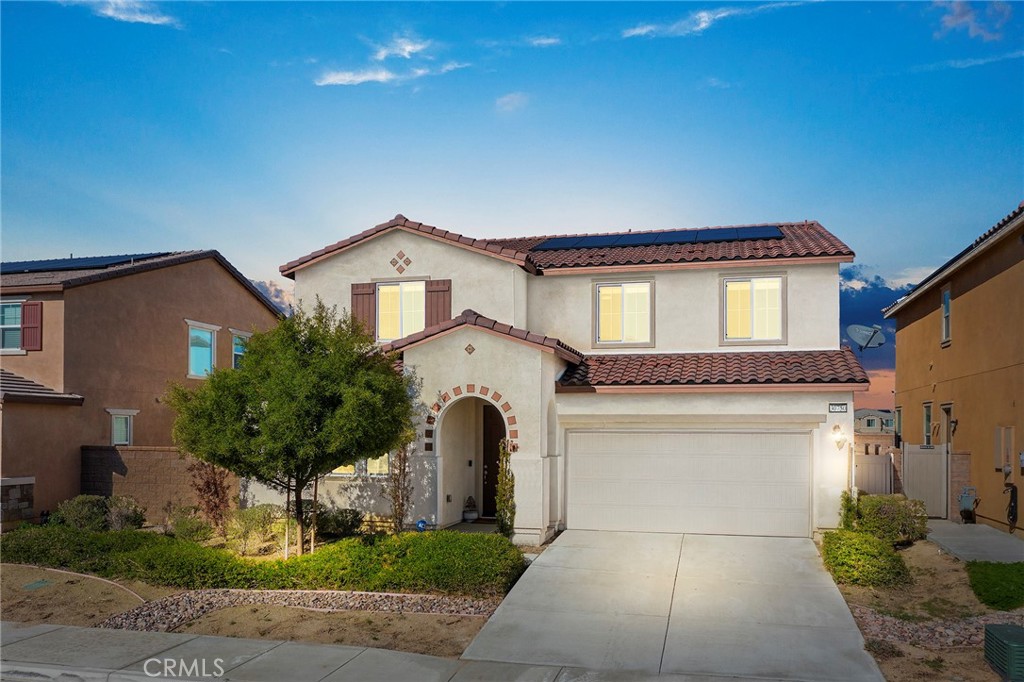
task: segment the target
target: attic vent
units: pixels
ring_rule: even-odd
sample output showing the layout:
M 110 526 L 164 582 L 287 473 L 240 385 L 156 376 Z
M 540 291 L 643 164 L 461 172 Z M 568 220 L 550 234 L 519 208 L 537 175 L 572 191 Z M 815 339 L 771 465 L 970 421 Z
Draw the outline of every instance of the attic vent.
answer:
M 1001 675 L 1004 680 L 1024 680 L 1024 627 L 1005 624 L 990 624 L 985 626 L 984 652 L 986 661 Z

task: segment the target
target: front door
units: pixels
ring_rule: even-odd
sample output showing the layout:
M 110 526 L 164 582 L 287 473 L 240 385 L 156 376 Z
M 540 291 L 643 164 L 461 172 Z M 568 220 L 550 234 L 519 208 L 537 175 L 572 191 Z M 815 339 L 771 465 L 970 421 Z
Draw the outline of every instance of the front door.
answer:
M 505 436 L 504 421 L 498 409 L 488 404 L 483 407 L 482 431 L 482 487 L 481 516 L 491 518 L 496 517 L 496 500 L 498 473 L 498 459 L 500 442 Z

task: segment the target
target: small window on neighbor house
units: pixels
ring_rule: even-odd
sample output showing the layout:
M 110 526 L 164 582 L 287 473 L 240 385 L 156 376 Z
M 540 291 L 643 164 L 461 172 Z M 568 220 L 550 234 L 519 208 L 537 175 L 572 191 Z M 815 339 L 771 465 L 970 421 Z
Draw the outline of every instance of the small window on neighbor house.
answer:
M 214 370 L 216 363 L 216 333 L 221 327 L 198 322 L 188 321 L 188 348 L 189 352 L 188 365 L 188 376 L 194 378 L 203 378 Z
M 386 453 L 378 458 L 368 459 L 366 461 L 366 470 L 368 475 L 387 475 L 389 472 L 389 454 Z
M 782 277 L 760 277 L 743 279 L 725 279 L 724 284 L 724 341 L 783 341 L 783 286 Z
M 884 427 L 889 428 L 893 428 L 894 422 L 892 418 L 887 418 L 883 420 Z
M 106 411 L 111 415 L 111 444 L 115 446 L 125 446 L 133 444 L 134 432 L 133 418 L 140 410 L 108 408 Z
M 902 437 L 902 408 L 896 408 L 895 413 L 895 431 L 898 436 Z
M 4 303 L 0 304 L 0 346 L 4 350 L 17 350 L 21 348 L 22 338 L 22 302 L 15 303 Z
M 377 339 L 381 341 L 395 340 L 423 330 L 425 326 L 425 281 L 411 281 L 409 282 L 383 283 L 377 285 Z
M 596 314 L 597 318 L 596 343 L 623 344 L 645 344 L 650 342 L 652 337 L 651 290 L 651 282 L 633 282 L 629 283 L 596 284 Z
M 873 428 L 877 426 L 877 422 L 875 418 L 867 418 L 866 421 L 866 427 Z
M 942 291 L 942 342 L 948 342 L 951 338 L 951 292 L 948 287 Z
M 246 335 L 234 334 L 232 337 L 232 368 L 236 369 L 239 367 L 241 359 L 245 352 L 248 339 Z
M 930 446 L 932 445 L 932 403 L 925 403 L 923 406 L 923 445 Z

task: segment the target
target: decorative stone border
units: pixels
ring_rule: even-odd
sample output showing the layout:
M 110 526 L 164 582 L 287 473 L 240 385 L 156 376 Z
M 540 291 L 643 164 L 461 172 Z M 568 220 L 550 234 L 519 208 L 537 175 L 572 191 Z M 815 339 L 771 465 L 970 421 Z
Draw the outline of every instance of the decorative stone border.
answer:
M 1024 626 L 1024 610 L 989 614 L 962 619 L 918 622 L 912 622 L 881 614 L 867 607 L 853 604 L 849 607 L 856 622 L 865 638 L 912 644 L 933 650 L 947 648 L 983 646 L 984 640 L 984 624 L 1003 623 L 1014 624 Z
M 459 398 L 473 396 L 490 401 L 498 408 L 505 422 L 507 438 L 512 441 L 518 440 L 519 434 L 517 419 L 509 402 L 503 399 L 503 394 L 487 386 L 470 383 L 455 386 L 441 394 L 439 400 L 432 405 L 430 409 L 431 413 L 426 419 L 427 426 L 424 431 L 424 452 L 433 452 L 435 436 L 435 423 L 441 412 Z

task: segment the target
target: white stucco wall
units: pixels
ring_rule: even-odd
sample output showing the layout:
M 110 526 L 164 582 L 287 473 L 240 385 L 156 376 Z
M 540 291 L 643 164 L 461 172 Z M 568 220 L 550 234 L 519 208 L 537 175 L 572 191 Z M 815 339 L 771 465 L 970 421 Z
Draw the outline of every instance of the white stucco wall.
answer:
M 837 264 L 812 264 L 780 267 L 686 269 L 629 275 L 547 275 L 529 278 L 527 325 L 529 329 L 555 337 L 585 353 L 620 352 L 688 352 L 833 349 L 839 348 L 839 280 Z M 787 283 L 788 341 L 785 345 L 720 345 L 722 277 L 772 275 L 785 274 Z M 655 331 L 653 348 L 593 348 L 593 286 L 599 281 L 655 281 Z
M 316 295 L 340 310 L 351 308 L 351 284 L 392 280 L 452 279 L 452 316 L 468 309 L 509 324 L 522 327 L 526 325 L 526 278 L 531 276 L 514 264 L 401 230 L 394 230 L 368 240 L 350 249 L 298 270 L 295 274 L 295 297 L 307 307 L 311 306 Z M 401 274 L 389 263 L 401 250 L 412 262 Z

